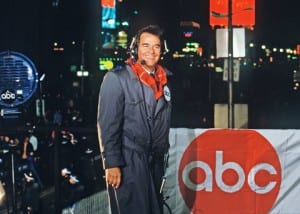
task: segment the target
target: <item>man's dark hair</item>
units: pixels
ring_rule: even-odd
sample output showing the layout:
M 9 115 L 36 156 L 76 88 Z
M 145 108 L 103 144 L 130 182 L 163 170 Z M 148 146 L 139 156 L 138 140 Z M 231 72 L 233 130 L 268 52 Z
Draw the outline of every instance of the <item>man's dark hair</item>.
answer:
M 163 30 L 157 25 L 149 25 L 147 26 L 142 28 L 137 32 L 136 39 L 136 43 L 137 47 L 140 41 L 140 38 L 141 34 L 147 32 L 145 33 L 149 33 L 157 36 L 160 38 L 161 47 L 164 43 L 163 36 Z

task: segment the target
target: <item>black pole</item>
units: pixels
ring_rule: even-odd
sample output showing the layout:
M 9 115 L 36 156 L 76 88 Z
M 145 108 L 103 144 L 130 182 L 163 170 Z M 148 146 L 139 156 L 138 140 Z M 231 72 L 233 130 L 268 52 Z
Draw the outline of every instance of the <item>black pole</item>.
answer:
M 11 168 L 12 184 L 12 210 L 13 214 L 17 214 L 17 211 L 16 207 L 17 209 L 16 198 L 16 189 L 15 178 L 15 174 L 14 153 L 16 151 L 11 151 Z
M 234 128 L 234 117 L 233 98 L 233 35 L 232 16 L 232 0 L 229 0 L 228 3 L 228 128 Z

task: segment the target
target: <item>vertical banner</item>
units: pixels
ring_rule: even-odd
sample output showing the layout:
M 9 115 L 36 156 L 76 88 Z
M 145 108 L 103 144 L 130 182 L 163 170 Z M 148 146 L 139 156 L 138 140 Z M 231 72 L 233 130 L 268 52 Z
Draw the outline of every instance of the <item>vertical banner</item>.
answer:
M 254 26 L 255 24 L 255 0 L 232 0 L 232 24 L 235 26 L 241 26 L 245 27 Z M 228 26 L 228 18 L 230 14 L 228 14 L 228 0 L 210 0 L 210 24 L 212 27 L 219 26 Z
M 101 0 L 102 14 L 101 25 L 103 29 L 115 29 L 116 27 L 116 13 L 115 0 Z

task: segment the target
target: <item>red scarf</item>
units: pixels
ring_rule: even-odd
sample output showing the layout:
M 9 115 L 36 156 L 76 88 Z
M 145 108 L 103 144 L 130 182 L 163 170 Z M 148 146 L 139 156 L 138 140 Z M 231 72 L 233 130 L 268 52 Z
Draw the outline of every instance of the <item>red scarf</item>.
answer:
M 158 65 L 156 67 L 155 73 L 155 77 L 151 76 L 150 73 L 147 72 L 140 63 L 133 63 L 131 59 L 128 59 L 127 62 L 128 66 L 129 65 L 133 71 L 143 84 L 149 87 L 151 87 L 154 93 L 156 100 L 158 100 L 163 94 L 163 87 L 167 82 L 166 72 L 164 70 L 162 66 Z

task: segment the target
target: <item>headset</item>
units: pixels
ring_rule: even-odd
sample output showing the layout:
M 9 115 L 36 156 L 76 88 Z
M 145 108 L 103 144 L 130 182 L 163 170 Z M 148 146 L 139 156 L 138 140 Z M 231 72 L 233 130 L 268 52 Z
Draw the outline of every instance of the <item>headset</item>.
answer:
M 133 59 L 137 60 L 138 50 L 138 46 L 140 39 L 141 34 L 145 32 L 150 33 L 156 35 L 160 38 L 161 44 L 161 56 L 162 56 L 169 52 L 169 49 L 168 49 L 166 40 L 163 40 L 162 37 L 162 31 L 158 26 L 154 25 L 150 25 L 146 27 L 145 27 L 138 31 L 138 33 L 133 37 L 131 42 L 129 48 L 128 52 L 132 59 Z

